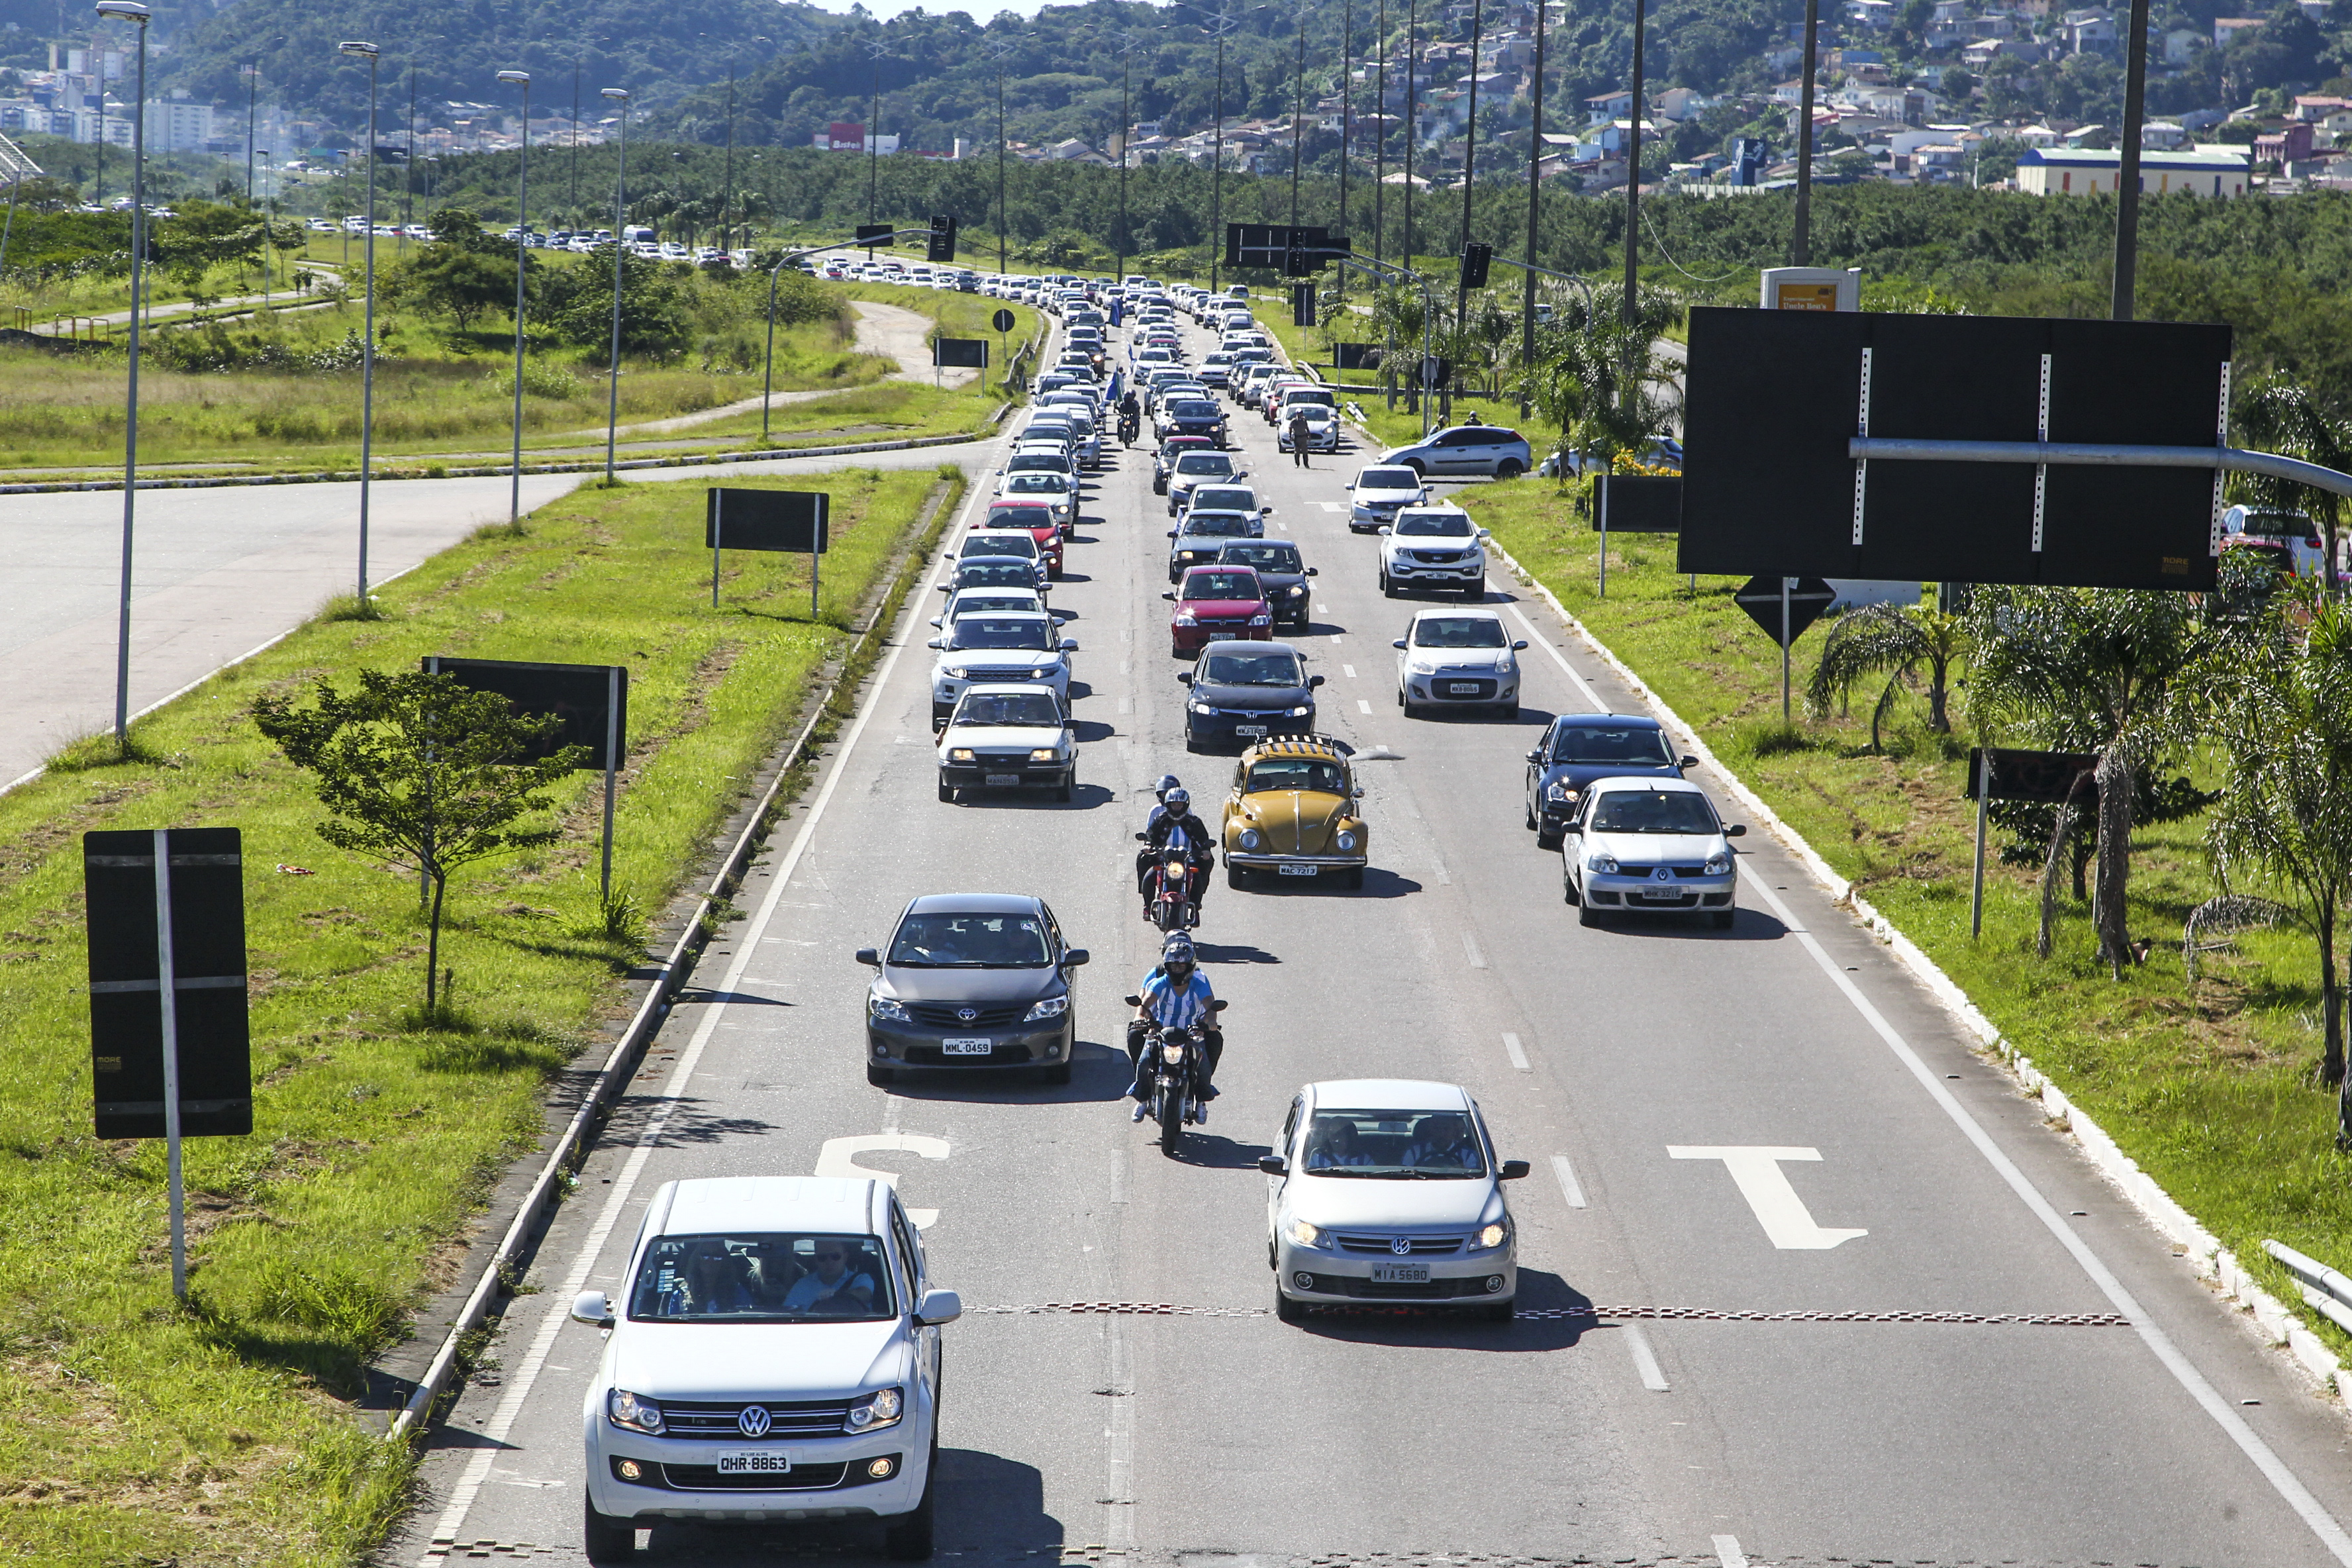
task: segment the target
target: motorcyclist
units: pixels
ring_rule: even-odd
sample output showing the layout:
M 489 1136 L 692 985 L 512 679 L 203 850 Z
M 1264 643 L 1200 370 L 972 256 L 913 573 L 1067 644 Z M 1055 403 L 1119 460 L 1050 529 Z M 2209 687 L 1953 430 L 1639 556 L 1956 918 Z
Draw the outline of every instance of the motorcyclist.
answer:
M 1189 792 L 1172 781 L 1172 775 L 1145 828 L 1145 847 L 1139 853 L 1137 864 L 1139 893 L 1144 898 L 1144 914 L 1150 915 L 1149 881 L 1153 866 L 1169 856 L 1172 848 L 1181 852 L 1192 869 L 1191 902 L 1201 904 L 1213 858 L 1213 838 L 1205 824 L 1192 811 Z
M 1205 1102 L 1218 1094 L 1212 1081 L 1222 1055 L 1223 1037 L 1214 1025 L 1213 994 L 1207 977 L 1199 971 L 1193 941 L 1184 932 L 1171 933 L 1163 943 L 1161 963 L 1140 984 L 1139 1014 L 1128 1026 L 1127 1047 L 1135 1071 L 1129 1093 L 1137 1101 L 1130 1121 L 1140 1122 L 1149 1113 L 1141 1066 L 1148 1033 L 1154 1024 L 1164 1027 L 1200 1027 L 1203 1034 L 1203 1067 L 1199 1081 L 1202 1123 L 1206 1121 Z
M 1130 443 L 1140 428 L 1140 404 L 1133 391 L 1129 390 L 1123 395 L 1118 403 L 1118 428 L 1122 443 Z

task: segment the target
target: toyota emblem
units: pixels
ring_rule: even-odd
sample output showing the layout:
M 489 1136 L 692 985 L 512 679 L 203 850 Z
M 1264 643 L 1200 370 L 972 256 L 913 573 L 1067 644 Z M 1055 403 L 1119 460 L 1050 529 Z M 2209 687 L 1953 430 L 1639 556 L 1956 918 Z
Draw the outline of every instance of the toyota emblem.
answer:
M 1409 1239 L 1404 1237 L 1393 1237 L 1391 1243 L 1391 1253 L 1397 1255 L 1407 1255 L 1411 1252 L 1412 1245 Z
M 971 1006 L 958 1008 L 957 1015 L 959 1021 L 968 1024 L 975 1020 L 978 1015 L 978 1009 Z
M 1672 873 L 1669 868 L 1661 866 L 1654 872 L 1654 879 L 1659 882 L 1666 882 L 1672 880 Z
M 764 1436 L 770 1430 L 772 1419 L 771 1411 L 766 1407 L 755 1405 L 744 1408 L 739 1415 L 738 1426 L 744 1436 L 755 1438 Z

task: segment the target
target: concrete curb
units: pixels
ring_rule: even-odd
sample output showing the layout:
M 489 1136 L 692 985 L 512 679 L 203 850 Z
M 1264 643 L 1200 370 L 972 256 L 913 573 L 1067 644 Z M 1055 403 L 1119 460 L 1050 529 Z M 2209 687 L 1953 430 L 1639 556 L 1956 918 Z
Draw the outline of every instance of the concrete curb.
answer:
M 830 711 L 851 671 L 860 683 L 867 677 L 858 662 L 870 643 L 894 625 L 949 516 L 949 495 L 944 495 L 912 537 L 898 571 L 884 589 L 866 629 L 843 650 L 837 678 L 824 689 L 798 736 L 772 760 L 773 774 L 665 959 L 641 1003 L 552 1148 L 495 1249 L 482 1262 L 478 1278 L 421 1378 L 385 1433 L 387 1440 L 405 1440 L 428 1424 L 435 1405 L 457 1378 L 464 1341 L 484 1323 L 499 1293 L 511 1288 L 513 1266 L 531 1247 L 552 1201 L 571 1187 L 573 1169 L 591 1149 L 612 1103 L 631 1082 L 646 1048 L 656 1036 L 709 937 L 705 923 L 738 886 L 767 837 L 772 806 L 786 780 L 807 755 L 815 731 Z
M 2053 1131 L 2072 1133 L 2078 1145 L 2107 1179 L 2225 1297 L 2237 1302 L 2266 1345 L 2284 1346 L 2319 1385 L 2352 1404 L 2352 1373 L 2294 1311 L 2257 1284 L 2231 1254 L 2012 1045 L 1944 971 L 1832 867 L 1710 750 L 1693 727 L 1566 608 L 1554 593 L 1497 543 L 1488 541 L 1493 555 L 1535 591 L 1588 650 L 1631 687 L 1659 719 L 1685 735 L 1689 748 L 1751 816 L 1764 825 L 1837 904 L 1848 909 L 1960 1025 L 2009 1068 L 2023 1093 L 2040 1100 L 2045 1119 Z

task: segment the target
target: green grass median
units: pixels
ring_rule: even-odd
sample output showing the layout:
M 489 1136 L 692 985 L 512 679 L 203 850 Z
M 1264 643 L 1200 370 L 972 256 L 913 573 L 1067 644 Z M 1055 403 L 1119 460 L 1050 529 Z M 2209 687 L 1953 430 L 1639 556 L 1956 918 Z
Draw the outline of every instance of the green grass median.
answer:
M 322 842 L 312 788 L 255 731 L 248 710 L 266 692 L 300 697 L 358 668 L 414 669 L 425 653 L 629 666 L 631 734 L 615 829 L 614 885 L 642 910 L 659 910 L 680 889 L 803 708 L 811 685 L 914 524 L 961 486 L 953 468 L 795 479 L 831 492 L 831 543 L 814 619 L 804 558 L 730 552 L 714 611 L 698 485 L 585 489 L 439 555 L 383 591 L 380 621 L 320 620 L 138 724 L 139 762 L 73 768 L 103 750 L 87 743 L 0 803 L 0 1010 L 7 1020 L 12 1068 L 0 1099 L 0 1176 L 11 1196 L 1 1229 L 0 1553 L 26 1562 L 341 1564 L 356 1561 L 404 1505 L 411 1455 L 367 1431 L 350 1411 L 365 1358 L 399 1337 L 411 1309 L 455 1277 L 471 1223 L 504 1166 L 541 1137 L 544 1084 L 626 1006 L 622 976 L 643 957 L 635 918 L 605 919 L 596 885 L 602 776 L 582 772 L 556 796 L 563 842 L 452 879 L 442 963 L 455 973 L 457 1016 L 420 1027 L 424 930 L 415 872 L 363 862 Z M 229 825 L 243 828 L 257 1129 L 250 1137 L 191 1141 L 187 1154 L 193 1297 L 183 1311 L 170 1296 L 162 1145 L 93 1140 L 79 837 L 87 829 Z
M 2185 975 L 2180 940 L 2189 911 L 2219 891 L 2204 851 L 2205 816 L 2137 827 L 2132 837 L 2129 930 L 2152 942 L 2147 961 L 2116 982 L 2097 961 L 2089 906 L 2062 893 L 2053 957 L 2035 957 L 2039 868 L 2006 866 L 1989 854 L 1983 936 L 1969 938 L 1974 811 L 1962 798 L 1969 736 L 1930 733 L 1917 693 L 1899 702 L 1881 755 L 1869 752 L 1870 713 L 1884 680 L 1856 687 L 1850 713 L 1806 719 L 1803 690 L 1826 631 L 1809 631 L 1792 650 L 1797 723 L 1781 728 L 1779 649 L 1730 599 L 1740 580 L 1676 574 L 1673 535 L 1614 535 L 1610 541 L 1607 599 L 1598 597 L 1598 535 L 1549 479 L 1464 487 L 1454 496 L 1598 637 L 1700 731 L 1702 738 L 1832 866 L 1952 977 L 2002 1033 L 2283 1300 L 2297 1299 L 2289 1279 L 2259 1250 L 2273 1237 L 2341 1268 L 2352 1261 L 2352 1161 L 2333 1148 L 2335 1094 L 2312 1079 L 2321 1044 L 2317 969 L 2310 939 L 2289 931 L 2250 930 L 2203 959 L 2193 987 Z M 2208 790 L 2221 782 L 2212 757 L 2194 752 L 2174 767 Z M 2307 1319 L 2339 1353 L 2352 1354 L 2352 1341 L 2313 1313 Z

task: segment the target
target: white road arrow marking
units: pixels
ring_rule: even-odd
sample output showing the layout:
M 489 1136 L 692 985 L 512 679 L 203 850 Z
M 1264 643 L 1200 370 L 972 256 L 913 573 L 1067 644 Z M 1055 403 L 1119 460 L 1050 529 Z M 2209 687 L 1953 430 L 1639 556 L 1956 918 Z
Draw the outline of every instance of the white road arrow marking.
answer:
M 1818 1226 L 1780 1165 L 1784 1161 L 1821 1162 L 1822 1157 L 1817 1149 L 1798 1147 L 1668 1146 L 1669 1157 L 1678 1160 L 1718 1160 L 1724 1163 L 1775 1247 L 1786 1250 L 1826 1250 L 1869 1232 L 1857 1228 L 1827 1228 Z
M 951 1149 L 945 1140 L 901 1133 L 883 1134 L 835 1138 L 824 1142 L 814 1174 L 823 1178 L 877 1179 L 896 1189 L 899 1173 L 872 1169 L 859 1164 L 855 1156 L 865 1152 L 908 1152 L 929 1160 L 946 1160 Z M 919 1229 L 926 1229 L 935 1223 L 940 1211 L 909 1207 L 907 1214 Z

